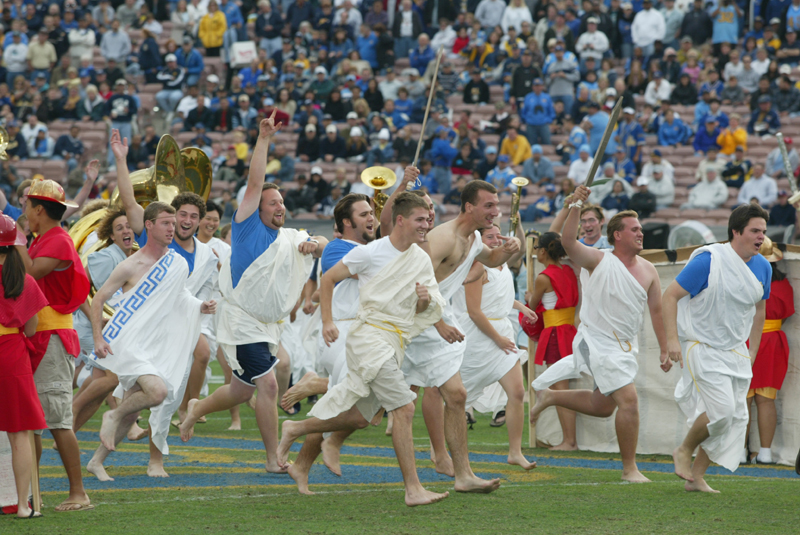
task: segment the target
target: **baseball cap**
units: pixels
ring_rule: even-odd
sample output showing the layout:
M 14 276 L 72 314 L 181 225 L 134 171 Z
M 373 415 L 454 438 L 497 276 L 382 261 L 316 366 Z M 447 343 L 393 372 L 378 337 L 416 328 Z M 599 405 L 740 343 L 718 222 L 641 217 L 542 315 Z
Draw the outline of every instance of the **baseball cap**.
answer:
M 531 152 L 535 154 L 542 154 L 543 152 L 541 145 L 537 144 L 536 144 L 531 147 Z
M 389 140 L 390 138 L 390 133 L 388 129 L 387 128 L 383 128 L 379 131 L 378 135 L 378 139 L 381 140 Z
M 552 192 L 556 191 L 556 189 L 555 185 L 551 184 L 547 184 L 544 189 L 545 189 L 546 192 Z
M 557 44 L 554 50 L 557 51 L 564 51 L 564 46 L 559 44 Z
M 350 137 L 358 137 L 363 136 L 363 133 L 361 128 L 357 126 L 355 126 L 350 129 L 349 135 L 350 133 Z
M 214 84 L 218 84 L 220 81 L 219 77 L 218 76 L 214 74 L 210 74 L 209 76 L 208 74 L 207 81 L 210 83 Z
M 588 105 L 590 109 L 591 108 L 595 108 L 599 109 L 600 108 L 600 104 L 595 101 L 590 101 Z
M 670 47 L 668 47 L 665 51 L 664 55 L 666 56 L 675 55 L 677 54 L 676 50 L 674 48 Z
M 337 134 L 338 132 L 337 128 L 335 125 L 331 124 L 326 127 L 326 133 L 332 133 Z
M 606 162 L 603 166 L 603 170 L 608 169 L 614 170 L 614 163 L 610 162 Z
M 313 124 L 307 124 L 305 127 L 304 131 L 308 133 L 312 133 L 316 132 L 316 126 Z
M 510 160 L 508 155 L 501 155 L 498 157 L 498 161 L 501 162 L 508 163 Z
M 121 78 L 115 82 L 115 86 L 121 86 L 119 85 L 125 86 L 127 83 L 125 79 Z
M 598 19 L 594 17 L 590 17 L 586 19 L 587 24 L 598 24 Z
M 497 154 L 498 150 L 496 146 L 490 146 L 485 149 L 485 153 L 488 154 Z
M 626 107 L 622 109 L 624 115 L 625 114 L 629 114 L 633 115 L 635 114 L 635 110 L 633 108 L 629 107 Z
M 716 123 L 717 121 L 716 117 L 712 115 L 708 115 L 705 119 L 705 123 L 708 124 L 712 123 Z
M 263 101 L 263 105 L 266 106 L 274 106 L 275 103 L 273 99 L 269 97 L 266 97 Z
M 663 74 L 660 70 L 656 70 L 653 74 L 654 78 L 663 78 Z
M 352 111 L 347 113 L 346 118 L 347 120 L 354 119 L 358 120 L 358 115 L 356 112 Z
M 91 75 L 91 70 L 87 68 L 84 68 L 79 71 L 79 77 L 90 77 Z
M 582 144 L 579 148 L 579 152 L 583 152 L 590 153 L 590 148 L 588 144 Z
M 759 104 L 764 103 L 770 103 L 771 101 L 771 97 L 768 95 L 763 95 L 758 98 L 758 102 Z
M 663 166 L 661 165 L 655 165 L 651 168 L 654 173 L 658 172 L 659 173 L 663 173 Z
M 662 152 L 659 150 L 661 149 L 656 149 L 652 151 L 652 155 L 659 157 L 662 157 Z
M 778 193 L 778 197 L 784 197 L 788 196 L 788 192 L 785 190 L 780 190 Z
M 316 74 L 320 74 L 327 75 L 327 71 L 324 67 L 320 66 L 319 66 L 315 68 L 314 72 L 315 76 Z
M 650 183 L 648 177 L 644 176 L 639 176 L 636 182 L 637 187 L 638 186 L 646 186 Z
M 183 44 L 192 44 L 193 42 L 192 36 L 186 35 L 183 37 Z
M 177 61 L 177 58 L 175 54 L 171 54 L 171 53 L 166 55 L 165 60 L 166 62 Z
M 323 171 L 321 167 L 319 166 L 315 166 L 311 168 L 310 173 L 312 175 L 316 174 L 321 175 L 323 174 Z
M 534 84 L 532 85 L 543 85 L 544 82 L 543 81 L 541 78 L 535 78 L 532 83 Z
M 773 17 L 769 22 L 770 25 L 778 24 L 779 25 L 781 23 L 781 19 L 777 17 Z
M 791 74 L 792 69 L 790 65 L 781 65 L 779 68 L 779 74 L 785 74 L 787 75 Z

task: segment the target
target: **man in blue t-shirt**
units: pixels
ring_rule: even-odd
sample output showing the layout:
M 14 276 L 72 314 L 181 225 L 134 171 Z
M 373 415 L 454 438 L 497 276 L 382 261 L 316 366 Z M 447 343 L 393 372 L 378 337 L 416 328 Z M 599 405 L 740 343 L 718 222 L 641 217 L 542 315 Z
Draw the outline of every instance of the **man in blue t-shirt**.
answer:
M 769 296 L 772 271 L 770 263 L 758 252 L 765 238 L 769 214 L 757 204 L 747 204 L 734 209 L 729 219 L 727 244 L 712 244 L 693 257 L 664 293 L 662 304 L 670 359 L 684 368 L 674 395 L 683 412 L 694 422 L 681 445 L 673 453 L 676 475 L 685 480 L 685 488 L 689 491 L 715 492 L 704 480 L 705 472 L 712 461 L 734 471 L 742 460 L 749 417 L 746 400 L 752 374 L 752 366 L 758 350 L 765 318 L 765 303 Z M 693 463 L 691 457 L 699 445 L 699 449 Z M 746 345 L 749 333 L 749 350 Z
M 582 207 L 580 214 L 580 228 L 583 233 L 583 237 L 578 241 L 582 244 L 597 249 L 613 249 L 614 247 L 609 242 L 606 236 L 602 236 L 602 229 L 604 220 L 603 209 L 596 205 L 591 204 L 587 204 Z
M 321 348 L 317 363 L 328 373 L 328 379 L 320 378 L 312 373 L 307 374 L 282 397 L 281 406 L 287 409 L 300 400 L 312 395 L 323 395 L 331 388 L 343 380 L 347 373 L 345 346 L 346 335 L 353 318 L 338 317 L 354 304 L 352 300 L 359 301 L 357 278 L 350 278 L 338 283 L 333 307 L 333 318 L 339 330 L 340 339 L 330 346 Z M 334 212 L 335 226 L 341 237 L 332 241 L 325 247 L 320 261 L 323 274 L 338 263 L 350 251 L 375 239 L 378 222 L 367 195 L 350 193 L 337 202 Z M 325 439 L 320 433 L 307 435 L 299 454 L 292 468 L 292 476 L 297 482 L 301 492 L 307 491 L 308 472 L 318 456 L 322 452 L 325 465 L 336 475 L 341 475 L 339 463 L 339 453 L 345 439 L 351 435 L 358 427 L 333 432 Z M 353 285 L 347 288 L 338 288 L 343 285 Z

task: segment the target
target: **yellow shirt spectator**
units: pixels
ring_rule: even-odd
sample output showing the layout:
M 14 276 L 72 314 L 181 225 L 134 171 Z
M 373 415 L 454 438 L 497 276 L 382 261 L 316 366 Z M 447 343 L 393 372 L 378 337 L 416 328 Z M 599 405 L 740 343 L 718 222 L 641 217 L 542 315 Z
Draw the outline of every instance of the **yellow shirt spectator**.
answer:
M 208 12 L 205 16 L 201 18 L 198 33 L 198 35 L 203 44 L 204 48 L 218 48 L 223 46 L 223 36 L 227 28 L 226 16 L 219 9 L 216 2 L 213 0 L 208 4 Z
M 532 157 L 531 146 L 526 137 L 519 135 L 515 129 L 511 128 L 507 131 L 507 135 L 501 145 L 500 155 L 508 155 L 512 165 L 519 165 L 528 159 Z
M 721 147 L 720 152 L 728 156 L 733 155 L 737 146 L 741 146 L 746 152 L 747 148 L 747 139 L 748 135 L 745 129 L 739 126 L 741 120 L 739 114 L 731 114 L 729 127 L 722 130 L 717 139 L 717 144 Z

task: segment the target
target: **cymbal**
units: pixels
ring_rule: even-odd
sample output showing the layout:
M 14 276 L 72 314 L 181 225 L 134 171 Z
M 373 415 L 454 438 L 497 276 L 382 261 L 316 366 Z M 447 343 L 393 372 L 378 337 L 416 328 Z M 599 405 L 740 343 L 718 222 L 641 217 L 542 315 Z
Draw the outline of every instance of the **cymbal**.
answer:
M 393 186 L 397 180 L 396 174 L 389 168 L 378 166 L 374 166 L 364 170 L 361 174 L 361 181 L 373 189 L 380 190 L 387 189 Z

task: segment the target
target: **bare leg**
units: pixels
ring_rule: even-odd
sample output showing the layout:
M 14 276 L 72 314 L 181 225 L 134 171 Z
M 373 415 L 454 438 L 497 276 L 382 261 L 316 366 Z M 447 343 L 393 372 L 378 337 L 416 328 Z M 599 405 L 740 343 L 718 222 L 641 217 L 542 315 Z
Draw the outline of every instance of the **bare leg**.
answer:
M 228 364 L 221 347 L 218 347 L 216 356 L 224 375 L 224 385 L 230 385 L 232 378 L 232 370 Z M 239 405 L 230 408 L 231 420 L 231 424 L 228 430 L 241 430 L 241 422 Z
M 306 495 L 312 495 L 315 494 L 308 489 L 308 477 L 311 467 L 321 451 L 321 445 L 323 441 L 323 437 L 321 433 L 315 433 L 307 435 L 299 453 L 294 463 L 288 467 L 288 473 L 297 484 L 299 493 Z
M 178 409 L 178 413 L 179 421 L 183 421 L 186 414 L 189 400 L 199 398 L 200 392 L 205 378 L 206 370 L 211 358 L 209 345 L 205 335 L 201 334 L 199 338 L 193 353 L 193 359 L 187 384 L 184 397 L 181 404 Z
M 693 463 L 692 470 L 693 481 L 686 481 L 685 486 L 685 491 L 694 491 L 714 493 L 720 492 L 711 488 L 704 479 L 705 472 L 710 464 L 710 459 L 702 447 L 700 447 Z
M 317 433 L 333 432 L 345 430 L 363 429 L 369 425 L 356 407 L 355 407 L 330 419 L 324 420 L 314 417 L 299 421 L 285 420 L 282 425 L 281 432 L 281 439 L 278 449 L 278 465 L 286 465 L 291 446 L 299 437 Z
M 591 416 L 603 418 L 611 416 L 617 405 L 611 397 L 605 396 L 596 389 L 592 391 L 588 390 L 560 390 L 547 389 L 535 392 L 536 401 L 530 412 L 530 422 L 535 423 L 543 410 L 551 406 L 562 407 Z
M 114 479 L 108 475 L 103 465 L 106 459 L 112 450 L 106 447 L 102 443 L 95 452 L 92 458 L 87 465 L 87 470 L 94 475 L 101 481 L 113 481 Z M 116 432 L 114 438 L 114 446 L 123 440 L 129 431 L 130 427 L 136 422 L 139 412 L 135 412 L 124 416 L 116 428 Z M 140 383 L 137 383 L 132 389 L 125 393 L 125 399 L 141 393 Z
M 224 385 L 212 393 L 212 395 L 202 400 L 191 399 L 187 407 L 187 414 L 179 428 L 182 440 L 186 442 L 192 438 L 194 425 L 199 417 L 212 413 L 224 411 L 245 402 L 250 399 L 257 387 L 246 384 L 237 378 L 232 380 L 229 385 Z
M 393 416 L 391 412 L 389 412 L 387 416 L 387 427 L 385 431 L 385 435 L 387 436 L 391 436 L 392 435 L 393 427 Z
M 279 360 L 279 362 L 275 368 L 275 375 L 278 386 L 278 399 L 282 399 L 287 390 L 288 390 L 291 377 L 291 360 L 290 355 L 280 344 L 276 356 Z
M 557 451 L 572 451 L 577 450 L 576 427 L 576 412 L 562 407 L 556 407 L 560 424 L 561 425 L 563 438 L 561 444 L 551 447 L 550 450 Z M 569 380 L 565 380 L 554 384 L 551 388 L 553 390 L 569 390 Z
M 615 425 L 623 466 L 622 479 L 632 483 L 642 483 L 651 481 L 639 472 L 636 462 L 636 449 L 638 441 L 639 420 L 638 396 L 634 384 L 629 384 L 610 394 L 618 406 L 615 420 Z
M 326 378 L 320 378 L 315 372 L 307 372 L 302 378 L 282 395 L 280 405 L 286 411 L 291 411 L 295 404 L 312 395 L 323 395 L 327 393 L 329 380 Z
M 108 406 L 111 410 L 115 410 L 118 407 L 117 398 L 113 397 L 113 393 L 107 396 L 105 401 Z
M 150 436 L 149 445 L 149 450 L 150 456 L 147 471 L 147 476 L 152 477 L 165 478 L 169 476 L 165 470 L 163 464 L 163 454 L 155 445 L 152 440 L 152 436 Z
M 770 448 L 774 437 L 777 424 L 777 415 L 774 400 L 755 394 L 755 400 L 758 411 L 757 417 L 758 421 L 758 429 L 761 448 Z
M 322 442 L 321 447 L 324 465 L 335 475 L 340 476 L 342 475 L 340 463 L 340 451 L 344 442 L 356 429 L 333 432 L 327 439 Z
M 158 377 L 150 375 L 144 375 L 137 380 L 138 389 L 131 389 L 117 409 L 104 412 L 103 421 L 100 432 L 100 441 L 108 450 L 113 451 L 116 445 L 115 436 L 120 422 L 129 415 L 160 404 L 167 397 L 167 389 L 163 380 Z M 124 429 L 126 434 L 129 426 Z
M 706 439 L 710 436 L 707 426 L 710 421 L 706 413 L 703 413 L 696 419 L 684 440 L 680 446 L 674 450 L 673 455 L 675 466 L 675 474 L 679 477 L 690 482 L 694 481 L 692 467 L 692 455 L 697 447 Z
M 412 429 L 412 424 L 415 407 L 412 402 L 402 407 L 393 411 L 394 417 L 394 425 L 392 440 L 396 455 L 403 477 L 405 489 L 405 504 L 411 507 L 421 505 L 425 505 L 441 501 L 449 496 L 448 492 L 441 494 L 430 492 L 423 488 L 419 480 L 416 468 Z M 463 422 L 463 404 L 461 411 Z
M 111 372 L 94 368 L 92 371 L 92 380 L 88 387 L 80 391 L 73 401 L 73 430 L 76 432 L 81 429 L 90 418 L 95 414 L 109 394 L 112 393 L 119 383 L 117 376 Z
M 255 380 L 259 393 L 256 399 L 256 419 L 265 448 L 266 454 L 266 471 L 273 473 L 286 473 L 286 466 L 278 462 L 277 452 L 278 444 L 278 417 L 277 406 L 278 386 L 274 371 Z
M 444 429 L 448 444 L 452 453 L 455 475 L 455 490 L 459 492 L 468 492 L 489 493 L 500 487 L 500 479 L 495 479 L 487 481 L 477 477 L 472 471 L 469 463 L 467 437 L 467 428 L 465 414 L 466 391 L 461 380 L 461 374 L 457 373 L 439 388 L 445 403 Z
M 149 428 L 145 429 L 141 428 L 135 420 L 126 434 L 129 441 L 138 441 L 148 436 L 150 432 Z
M 78 362 L 75 368 L 73 376 L 73 390 L 78 388 L 78 378 L 81 372 L 85 366 L 85 362 L 81 359 L 78 359 Z
M 509 454 L 507 460 L 509 464 L 520 466 L 526 470 L 536 468 L 536 462 L 530 463 L 524 456 L 521 449 L 522 437 L 524 422 L 524 407 L 523 402 L 524 390 L 521 365 L 518 361 L 513 368 L 499 381 L 508 396 L 508 401 L 506 407 L 506 422 L 509 440 Z
M 7 434 L 11 446 L 12 456 L 12 466 L 18 499 L 18 507 L 17 516 L 21 518 L 28 518 L 31 514 L 31 510 L 28 505 L 29 487 L 31 480 L 32 457 L 29 439 L 29 434 L 33 431 L 21 431 Z M 40 513 L 34 516 L 42 516 Z
M 445 416 L 444 403 L 438 388 L 434 387 L 425 388 L 422 400 L 422 410 L 423 416 L 430 439 L 432 452 L 430 457 L 434 463 L 437 472 L 450 477 L 455 477 L 455 473 L 453 462 L 447 449 L 447 444 L 445 440 Z

